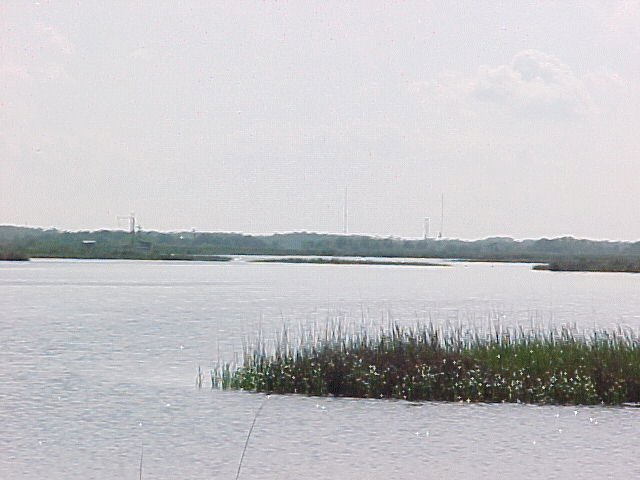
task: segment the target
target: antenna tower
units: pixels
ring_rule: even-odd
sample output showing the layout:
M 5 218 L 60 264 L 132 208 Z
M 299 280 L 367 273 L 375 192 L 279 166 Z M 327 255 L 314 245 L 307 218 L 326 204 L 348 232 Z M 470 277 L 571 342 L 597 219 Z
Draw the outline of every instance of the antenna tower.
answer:
M 443 235 L 444 213 L 444 194 L 441 194 L 441 216 L 440 229 L 439 233 L 438 238 L 441 239 Z
M 136 229 L 136 220 L 135 215 L 133 212 L 129 215 L 123 216 L 117 216 L 118 223 L 122 220 L 126 220 L 128 223 L 128 227 L 129 233 L 130 233 L 134 234 Z
M 348 206 L 347 201 L 347 186 L 345 186 L 344 189 L 344 194 L 343 215 L 343 233 L 347 235 L 348 228 L 348 224 L 347 222 L 348 218 L 347 214 L 348 210 L 347 211 Z

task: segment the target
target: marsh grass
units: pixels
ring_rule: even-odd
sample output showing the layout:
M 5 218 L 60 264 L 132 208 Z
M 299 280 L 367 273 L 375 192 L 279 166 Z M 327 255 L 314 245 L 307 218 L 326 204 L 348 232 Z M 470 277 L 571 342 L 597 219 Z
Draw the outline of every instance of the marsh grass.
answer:
M 29 257 L 19 250 L 9 249 L 4 249 L 0 246 L 0 261 L 29 261 L 30 259 Z
M 591 258 L 585 257 L 567 258 L 555 260 L 547 264 L 535 265 L 532 269 L 537 270 L 562 271 L 597 272 L 640 273 L 640 259 L 634 257 L 614 256 L 600 257 Z
M 423 261 L 407 261 L 381 260 L 348 258 L 326 257 L 285 257 L 283 258 L 268 258 L 252 260 L 253 263 L 282 263 L 305 264 L 318 264 L 341 265 L 362 265 L 395 266 L 411 266 L 434 267 L 443 267 L 451 265 L 443 263 L 434 263 Z
M 246 348 L 242 365 L 221 364 L 211 372 L 212 387 L 281 394 L 327 395 L 351 397 L 460 402 L 519 402 L 543 404 L 618 404 L 640 401 L 640 341 L 634 331 L 628 330 L 580 332 L 571 328 L 531 331 L 497 328 L 486 334 L 479 330 L 441 327 L 437 328 L 430 324 L 408 328 L 394 324 L 372 336 L 363 331 L 349 334 L 338 324 L 321 334 L 305 335 L 294 345 L 289 342 L 286 330 L 272 349 L 266 349 L 264 342 L 258 342 L 258 347 Z

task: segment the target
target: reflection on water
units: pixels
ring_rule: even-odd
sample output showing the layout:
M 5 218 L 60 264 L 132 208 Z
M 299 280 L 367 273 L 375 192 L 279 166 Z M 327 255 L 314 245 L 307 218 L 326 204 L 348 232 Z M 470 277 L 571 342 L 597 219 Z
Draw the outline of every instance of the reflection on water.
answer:
M 640 275 L 533 272 L 525 265 L 455 264 L 450 268 L 416 267 L 227 263 L 33 261 L 26 264 L 0 264 L 0 426 L 0 478 L 42 479 L 137 478 L 141 449 L 144 445 L 143 478 L 233 478 L 250 423 L 264 396 L 194 388 L 198 365 L 207 370 L 221 356 L 227 358 L 241 349 L 242 338 L 258 331 L 274 332 L 286 324 L 308 328 L 332 318 L 366 322 L 374 327 L 391 319 L 406 323 L 426 321 L 481 325 L 497 320 L 507 325 L 577 324 L 578 328 L 640 326 Z M 634 450 L 637 409 L 493 405 L 415 404 L 403 402 L 271 396 L 258 419 L 246 455 L 241 478 L 378 478 L 511 478 L 517 475 L 550 478 L 629 477 L 639 469 Z

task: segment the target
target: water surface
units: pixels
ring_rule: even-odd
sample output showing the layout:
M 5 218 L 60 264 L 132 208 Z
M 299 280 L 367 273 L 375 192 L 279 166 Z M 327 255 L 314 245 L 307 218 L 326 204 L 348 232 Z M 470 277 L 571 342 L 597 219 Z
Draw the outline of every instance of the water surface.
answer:
M 456 263 L 449 267 L 283 264 L 258 264 L 240 260 L 228 263 L 107 261 L 34 261 L 27 263 L 0 263 L 0 478 L 42 479 L 137 478 L 141 451 L 144 446 L 143 478 L 234 478 L 247 431 L 259 406 L 266 401 L 250 442 L 241 478 L 362 478 L 512 478 L 517 475 L 550 478 L 630 477 L 640 470 L 634 449 L 638 410 L 625 408 L 445 404 L 276 396 L 195 389 L 197 366 L 207 371 L 221 357 L 229 359 L 242 348 L 242 340 L 261 329 L 267 334 L 283 327 L 310 329 L 334 319 L 376 327 L 391 320 L 409 324 L 426 321 L 483 327 L 497 321 L 507 325 L 539 326 L 573 324 L 578 328 L 640 326 L 640 275 L 536 272 L 529 265 Z

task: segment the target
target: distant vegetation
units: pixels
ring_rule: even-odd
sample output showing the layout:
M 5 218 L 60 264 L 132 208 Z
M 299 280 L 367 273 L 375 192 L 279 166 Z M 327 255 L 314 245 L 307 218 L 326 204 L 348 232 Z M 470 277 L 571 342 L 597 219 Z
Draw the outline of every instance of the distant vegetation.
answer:
M 627 262 L 640 262 L 640 243 L 579 240 L 568 237 L 562 238 L 518 241 L 508 238 L 491 238 L 475 241 L 449 240 L 412 240 L 393 238 L 380 238 L 358 235 L 342 235 L 307 233 L 296 233 L 255 236 L 232 233 L 180 232 L 165 233 L 149 231 L 133 233 L 105 230 L 72 232 L 8 226 L 0 226 L 0 252 L 14 251 L 26 257 L 77 258 L 163 259 L 171 257 L 185 259 L 204 259 L 198 255 L 219 256 L 243 254 L 291 256 L 295 255 L 334 256 L 440 258 L 485 261 L 518 261 L 550 264 L 561 267 L 578 258 L 585 262 L 600 261 L 604 258 Z
M 1 253 L 0 254 L 0 261 L 28 261 L 29 259 L 30 258 L 22 254 L 14 252 L 3 252 Z
M 447 264 L 439 263 L 433 263 L 413 261 L 387 261 L 381 260 L 359 259 L 333 258 L 303 257 L 288 257 L 286 258 L 272 258 L 253 260 L 256 263 L 291 263 L 314 264 L 350 265 L 380 265 L 395 266 L 399 265 L 404 266 L 448 266 Z
M 0 246 L 0 261 L 25 261 L 29 260 L 29 257 L 21 251 L 10 246 Z
M 592 258 L 570 258 L 553 261 L 545 265 L 535 265 L 534 269 L 539 270 L 562 271 L 604 272 L 615 272 L 640 273 L 640 258 L 632 258 L 621 256 L 618 257 Z
M 430 325 L 411 329 L 396 326 L 373 337 L 363 334 L 347 335 L 340 327 L 294 346 L 289 345 L 285 335 L 271 354 L 262 346 L 245 353 L 244 364 L 236 369 L 227 364 L 212 372 L 212 387 L 284 394 L 291 393 L 319 396 L 329 395 L 350 397 L 403 399 L 413 401 L 486 402 L 519 402 L 543 404 L 620 404 L 640 401 L 640 342 L 632 332 L 593 332 L 586 336 L 564 329 L 546 332 L 500 331 L 484 336 L 476 332 L 442 331 Z
M 233 260 L 233 257 L 214 255 L 201 255 L 179 254 L 170 254 L 168 255 L 163 255 L 159 257 L 160 260 L 177 261 L 197 261 L 220 262 L 227 262 Z

